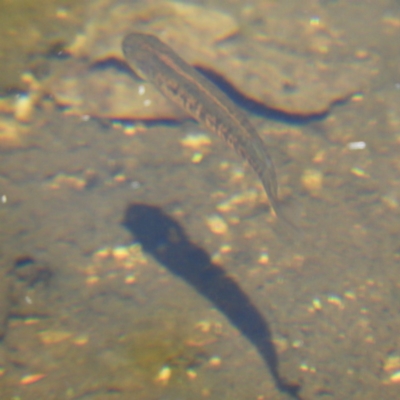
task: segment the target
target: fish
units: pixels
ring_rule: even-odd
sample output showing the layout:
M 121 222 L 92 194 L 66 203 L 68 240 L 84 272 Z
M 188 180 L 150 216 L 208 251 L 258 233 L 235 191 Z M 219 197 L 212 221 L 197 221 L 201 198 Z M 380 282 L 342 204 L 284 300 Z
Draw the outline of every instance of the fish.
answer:
M 202 126 L 206 129 L 222 138 L 242 157 L 248 162 L 261 181 L 269 200 L 270 205 L 277 216 L 283 218 L 278 201 L 278 190 L 277 179 L 274 164 L 266 145 L 250 122 L 245 112 L 241 109 L 224 93 L 215 85 L 185 61 L 169 46 L 154 35 L 140 32 L 132 32 L 125 36 L 122 42 L 122 50 L 126 61 L 130 68 L 142 79 L 150 82 L 168 99 L 182 108 Z

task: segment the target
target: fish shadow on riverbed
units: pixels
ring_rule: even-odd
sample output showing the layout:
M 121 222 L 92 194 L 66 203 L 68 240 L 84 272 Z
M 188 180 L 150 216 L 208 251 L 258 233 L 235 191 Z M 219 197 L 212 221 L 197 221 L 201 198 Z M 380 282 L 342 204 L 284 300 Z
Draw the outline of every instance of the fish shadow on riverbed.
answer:
M 296 384 L 289 384 L 279 374 L 277 353 L 272 341 L 271 331 L 266 321 L 248 297 L 234 280 L 228 276 L 222 267 L 212 263 L 208 254 L 202 249 L 191 242 L 182 227 L 174 220 L 157 207 L 139 203 L 128 205 L 122 224 L 131 232 L 133 236 L 141 245 L 144 251 L 150 254 L 171 272 L 188 283 L 211 302 L 216 308 L 226 316 L 229 320 L 257 349 L 269 370 L 278 389 L 295 399 L 300 399 L 298 393 L 300 386 Z

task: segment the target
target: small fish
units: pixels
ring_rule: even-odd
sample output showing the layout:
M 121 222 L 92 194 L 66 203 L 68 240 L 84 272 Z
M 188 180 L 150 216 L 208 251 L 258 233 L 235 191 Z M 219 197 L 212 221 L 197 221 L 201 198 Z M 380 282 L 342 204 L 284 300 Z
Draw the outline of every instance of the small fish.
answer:
M 129 66 L 142 78 L 154 84 L 162 94 L 181 107 L 204 127 L 222 138 L 241 156 L 246 159 L 258 176 L 261 181 L 269 199 L 270 205 L 278 216 L 282 216 L 279 207 L 277 197 L 277 180 L 273 162 L 265 144 L 243 111 L 239 108 L 219 89 L 180 57 L 168 46 L 153 35 L 135 32 L 127 35 L 123 40 L 122 47 L 125 58 Z

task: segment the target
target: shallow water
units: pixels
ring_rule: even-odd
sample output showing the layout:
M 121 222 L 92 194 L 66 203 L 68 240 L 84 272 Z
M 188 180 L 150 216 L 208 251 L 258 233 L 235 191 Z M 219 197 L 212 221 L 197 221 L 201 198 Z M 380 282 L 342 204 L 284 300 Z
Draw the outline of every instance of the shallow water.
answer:
M 115 119 L 106 105 L 106 94 L 89 97 L 77 106 L 61 106 L 59 85 L 46 85 L 46 94 L 19 80 L 23 71 L 32 71 L 40 86 L 53 76 L 65 83 L 64 71 L 76 76 L 78 69 L 93 62 L 50 51 L 60 40 L 71 43 L 74 30 L 90 35 L 84 28 L 112 31 L 100 14 L 114 16 L 123 3 L 93 2 L 83 11 L 67 5 L 58 6 L 68 11 L 57 29 L 51 17 L 38 24 L 31 3 L 21 3 L 17 17 L 36 33 L 36 40 L 17 52 L 8 53 L 1 83 L 0 146 L 1 293 L 0 306 L 0 397 L 20 399 L 147 399 L 192 398 L 284 399 L 271 375 L 271 369 L 255 340 L 223 304 L 227 282 L 232 282 L 258 312 L 272 335 L 270 342 L 278 357 L 280 378 L 301 385 L 300 396 L 305 399 L 394 399 L 399 391 L 400 345 L 398 341 L 400 296 L 399 189 L 400 82 L 398 77 L 400 16 L 399 2 L 387 1 L 349 4 L 338 1 L 307 1 L 298 6 L 297 2 L 253 2 L 244 8 L 235 2 L 196 2 L 202 11 L 215 10 L 233 19 L 240 28 L 236 35 L 211 46 L 214 55 L 200 64 L 230 82 L 236 100 L 246 111 L 270 149 L 277 169 L 282 210 L 303 232 L 294 239 L 268 210 L 262 186 L 248 166 L 224 143 L 189 120 L 173 119 L 177 110 L 162 108 L 162 118 L 152 113 L 147 122 Z M 170 219 L 172 226 L 166 236 L 152 238 L 155 249 L 137 244 L 123 221 L 131 204 L 153 206 Z M 210 264 L 218 268 L 208 275 L 187 275 L 160 256 L 179 241 L 181 229 L 190 245 L 174 255 L 195 268 Z M 16 93 L 24 91 L 35 98 L 33 110 L 24 121 L 19 117 Z M 22 34 L 2 24 L 5 33 L 0 48 L 17 48 Z M 270 75 L 277 84 L 267 83 L 273 104 L 261 101 L 264 92 L 256 86 Z M 256 54 L 265 46 L 271 53 L 260 53 L 260 61 L 272 56 L 270 71 L 258 70 Z M 214 273 L 224 275 L 219 292 Z M 104 106 L 90 114 L 90 105 L 100 103 Z M 239 310 L 242 303 L 231 300 L 233 311 Z M 17 11 L 9 9 L 10 22 L 15 20 Z M 78 98 L 66 91 L 65 102 Z M 140 99 L 132 97 L 133 107 L 141 106 Z M 158 16 L 155 25 L 160 30 L 164 23 Z M 130 82 L 128 72 L 117 70 Z M 149 232 L 158 232 L 158 222 Z M 255 69 L 246 75 L 244 67 Z

